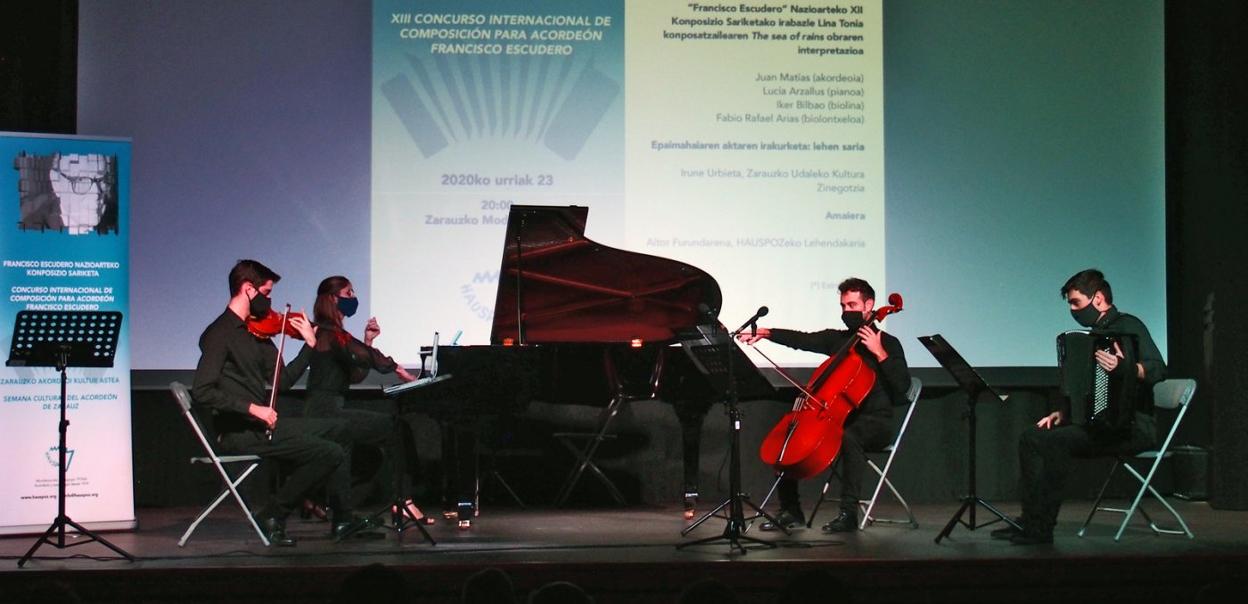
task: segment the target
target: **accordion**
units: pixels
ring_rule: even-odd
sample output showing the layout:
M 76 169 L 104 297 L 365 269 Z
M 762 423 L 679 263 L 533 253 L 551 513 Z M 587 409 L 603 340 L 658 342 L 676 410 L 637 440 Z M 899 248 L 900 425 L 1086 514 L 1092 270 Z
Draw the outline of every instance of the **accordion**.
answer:
M 1134 419 L 1134 371 L 1126 371 L 1136 363 L 1138 342 L 1133 334 L 1099 331 L 1069 331 L 1058 335 L 1056 339 L 1060 393 L 1071 403 L 1069 416 L 1074 424 L 1087 426 L 1090 430 L 1119 431 L 1129 429 Z M 1113 374 L 1107 372 L 1096 362 L 1095 353 L 1099 350 L 1115 353 L 1115 343 L 1120 346 L 1124 356 L 1120 361 L 1122 369 Z

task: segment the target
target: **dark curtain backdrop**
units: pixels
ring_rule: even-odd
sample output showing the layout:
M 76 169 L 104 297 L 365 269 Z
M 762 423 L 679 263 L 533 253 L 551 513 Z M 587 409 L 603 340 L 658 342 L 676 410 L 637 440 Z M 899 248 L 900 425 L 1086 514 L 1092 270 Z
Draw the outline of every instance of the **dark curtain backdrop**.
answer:
M 1244 74 L 1248 72 L 1248 43 L 1242 33 L 1248 22 L 1248 7 L 1243 3 L 1203 2 L 1168 2 L 1166 7 L 1167 171 L 1170 357 L 1173 374 L 1196 378 L 1200 384 L 1182 440 L 1212 446 L 1214 506 L 1248 510 L 1248 370 L 1245 365 L 1246 330 L 1243 316 L 1246 282 L 1243 276 L 1244 236 L 1248 229 L 1248 103 Z
M 76 132 L 76 94 L 78 5 L 77 0 L 49 0 L 37 2 L 0 2 L 0 131 L 71 133 Z

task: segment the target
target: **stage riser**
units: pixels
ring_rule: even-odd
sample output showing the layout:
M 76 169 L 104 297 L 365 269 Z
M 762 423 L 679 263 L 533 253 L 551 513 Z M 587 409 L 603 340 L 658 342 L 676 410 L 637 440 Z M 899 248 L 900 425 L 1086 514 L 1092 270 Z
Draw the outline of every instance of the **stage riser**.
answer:
M 548 581 L 569 580 L 589 590 L 599 604 L 632 603 L 671 603 L 688 582 L 711 577 L 734 587 L 743 602 L 773 602 L 775 593 L 793 576 L 809 569 L 826 569 L 851 588 L 856 603 L 914 603 L 1085 602 L 1109 603 L 1188 602 L 1207 583 L 1248 572 L 1248 559 L 1174 559 L 1028 560 L 893 562 L 858 560 L 827 562 L 753 562 L 747 559 L 657 564 L 576 565 L 572 564 L 500 564 L 512 577 L 521 596 Z M 207 570 L 96 570 L 72 572 L 28 572 L 0 574 L 0 602 L 17 601 L 36 581 L 56 580 L 68 584 L 87 602 L 178 602 L 182 604 L 225 602 L 265 604 L 328 601 L 352 567 L 257 568 L 244 567 Z M 420 603 L 457 603 L 462 582 L 481 566 L 455 563 L 406 567 L 398 562 Z M 368 601 L 363 593 L 358 601 Z

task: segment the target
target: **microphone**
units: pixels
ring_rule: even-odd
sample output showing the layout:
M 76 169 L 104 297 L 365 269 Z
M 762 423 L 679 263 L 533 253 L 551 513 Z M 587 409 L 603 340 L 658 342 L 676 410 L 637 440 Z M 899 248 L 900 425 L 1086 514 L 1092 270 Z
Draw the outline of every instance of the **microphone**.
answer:
M 767 315 L 769 311 L 768 306 L 760 306 L 754 315 L 733 332 L 734 335 L 738 334 L 745 330 L 748 327 L 755 324 L 758 319 Z

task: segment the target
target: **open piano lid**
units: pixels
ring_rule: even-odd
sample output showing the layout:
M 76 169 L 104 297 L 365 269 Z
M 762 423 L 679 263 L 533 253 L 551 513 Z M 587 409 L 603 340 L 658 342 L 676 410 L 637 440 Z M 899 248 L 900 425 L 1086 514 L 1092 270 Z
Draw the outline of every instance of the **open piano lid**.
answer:
M 496 297 L 491 344 L 501 344 L 507 339 L 524 344 L 588 342 L 625 344 L 637 338 L 648 344 L 674 340 L 678 331 L 700 323 L 716 321 L 723 297 L 715 278 L 695 267 L 670 259 L 612 248 L 585 238 L 584 233 L 588 208 L 579 206 L 511 206 Z M 523 339 L 517 329 L 517 303 L 523 308 Z

